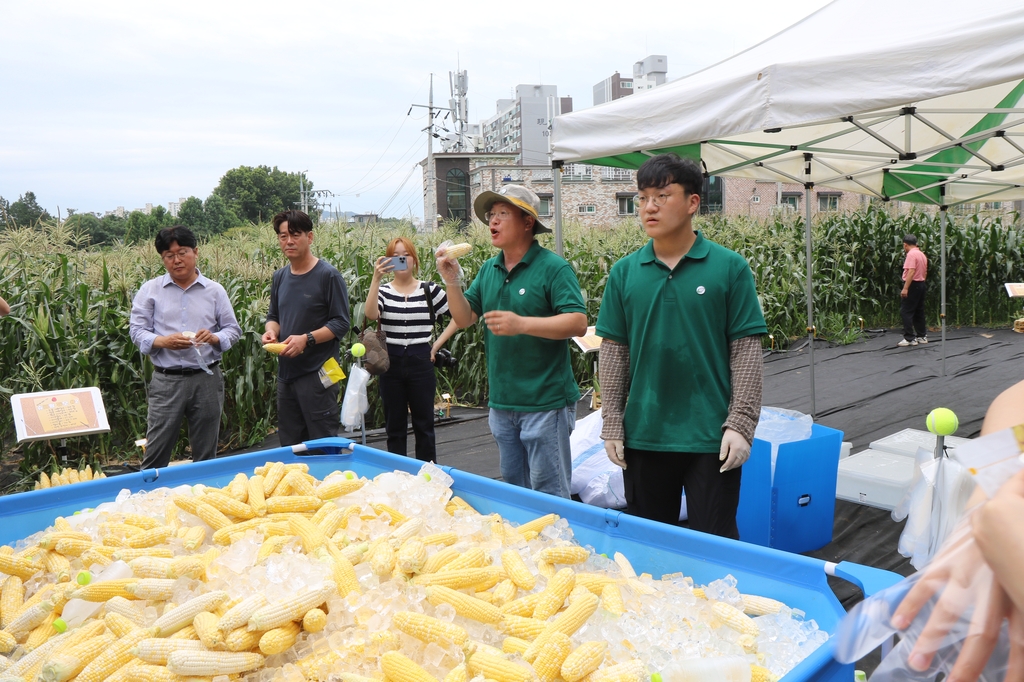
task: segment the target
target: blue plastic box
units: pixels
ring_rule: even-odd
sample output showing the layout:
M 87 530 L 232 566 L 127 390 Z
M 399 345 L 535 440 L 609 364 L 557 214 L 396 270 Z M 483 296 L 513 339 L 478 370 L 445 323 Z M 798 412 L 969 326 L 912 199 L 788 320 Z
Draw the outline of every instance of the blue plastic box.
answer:
M 897 574 L 845 562 L 837 564 L 711 536 L 527 490 L 443 466 L 454 479 L 453 490 L 482 513 L 496 512 L 518 524 L 553 511 L 569 521 L 578 541 L 610 556 L 618 550 L 628 557 L 638 571 L 654 574 L 682 572 L 702 585 L 731 573 L 738 581 L 742 591 L 775 598 L 802 610 L 826 632 L 833 634 L 845 612 L 827 584 L 826 573 L 848 579 L 870 595 L 901 580 Z M 395 469 L 415 473 L 421 466 L 417 460 L 393 455 L 359 445 L 340 437 L 296 446 L 137 473 L 0 498 L 0 544 L 8 544 L 52 525 L 54 518 L 113 499 L 124 488 L 136 491 L 190 484 L 227 485 L 237 472 L 249 472 L 268 461 L 307 462 L 313 475 L 321 479 L 334 470 L 350 469 L 369 477 Z M 785 677 L 785 682 L 812 680 L 853 680 L 853 665 L 841 665 L 832 658 L 830 642 L 820 647 Z M 327 454 L 309 454 L 311 449 Z
M 741 496 L 736 519 L 742 541 L 796 553 L 814 551 L 831 542 L 833 534 L 837 475 L 843 432 L 814 423 L 810 439 L 780 444 L 773 483 L 771 473 L 771 443 L 758 439 L 754 440 L 749 459 L 742 468 Z

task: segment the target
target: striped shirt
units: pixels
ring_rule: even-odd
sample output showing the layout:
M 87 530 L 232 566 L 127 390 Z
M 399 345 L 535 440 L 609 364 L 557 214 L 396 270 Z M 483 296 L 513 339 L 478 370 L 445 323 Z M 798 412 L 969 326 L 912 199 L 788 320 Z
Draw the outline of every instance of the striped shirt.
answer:
M 378 293 L 379 325 L 386 333 L 388 346 L 406 347 L 431 344 L 433 331 L 430 312 L 422 284 L 413 292 L 407 296 L 396 291 L 390 282 L 380 286 Z M 448 301 L 444 289 L 432 282 L 427 282 L 436 318 L 448 313 Z

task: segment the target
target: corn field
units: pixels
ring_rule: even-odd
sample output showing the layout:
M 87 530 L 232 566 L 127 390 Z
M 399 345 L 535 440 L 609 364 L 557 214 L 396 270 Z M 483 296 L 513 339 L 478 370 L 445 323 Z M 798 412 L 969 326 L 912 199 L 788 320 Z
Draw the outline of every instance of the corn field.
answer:
M 110 463 L 140 455 L 133 442 L 146 434 L 146 385 L 153 368 L 129 340 L 128 323 L 132 298 L 142 282 L 164 271 L 152 244 L 92 249 L 67 224 L 46 224 L 0 232 L 0 293 L 12 306 L 12 314 L 0 322 L 0 392 L 5 394 L 90 386 L 100 387 L 112 430 L 109 434 L 69 439 L 72 457 L 84 463 Z M 928 323 L 939 325 L 939 218 L 921 213 L 894 215 L 872 207 L 863 213 L 827 216 L 813 226 L 816 325 L 822 336 L 841 342 L 855 339 L 861 317 L 868 327 L 898 325 L 902 235 L 914 232 L 929 260 Z M 199 248 L 199 269 L 227 289 L 244 335 L 221 360 L 226 382 L 221 444 L 224 449 L 255 445 L 275 429 L 276 358 L 260 349 L 271 272 L 285 263 L 270 225 L 233 229 Z M 1020 304 L 1006 297 L 1003 282 L 1024 280 L 1020 225 L 1013 220 L 952 215 L 947 228 L 949 325 L 1003 326 L 1020 314 Z M 806 333 L 804 230 L 801 218 L 779 218 L 769 223 L 740 218 L 707 217 L 698 225 L 709 238 L 744 255 L 751 264 L 769 328 L 777 345 Z M 450 224 L 434 234 L 416 235 L 408 223 L 359 224 L 324 224 L 316 229 L 314 251 L 341 270 L 349 289 L 353 325 L 363 327 L 363 306 L 375 259 L 398 233 L 415 238 L 422 259 L 421 278 L 438 280 L 431 253 L 442 240 L 470 241 L 477 247 L 461 261 L 470 279 L 493 253 L 486 230 L 478 225 L 465 236 Z M 567 226 L 564 252 L 579 276 L 591 324 L 595 323 L 608 271 L 616 260 L 640 247 L 647 239 L 635 220 L 602 229 Z M 481 404 L 488 395 L 482 324 L 458 333 L 448 344 L 459 361 L 457 368 L 438 370 L 438 393 L 450 393 L 462 402 Z M 30 443 L 23 448 L 22 472 L 29 475 L 56 464 L 54 444 Z M 593 357 L 574 352 L 574 370 L 581 385 L 593 385 Z M 370 382 L 369 428 L 384 423 L 375 382 Z M 0 429 L 6 451 L 13 443 L 12 414 L 7 406 L 0 408 Z M 187 455 L 183 437 L 175 455 Z M 342 347 L 355 342 L 351 332 Z

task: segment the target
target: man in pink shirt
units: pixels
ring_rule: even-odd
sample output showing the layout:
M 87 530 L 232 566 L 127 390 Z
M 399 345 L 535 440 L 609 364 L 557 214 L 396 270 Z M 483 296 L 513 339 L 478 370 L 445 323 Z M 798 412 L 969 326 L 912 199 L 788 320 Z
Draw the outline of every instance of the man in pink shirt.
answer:
M 925 321 L 925 296 L 927 287 L 926 283 L 928 260 L 919 248 L 916 236 L 908 233 L 903 239 L 903 245 L 906 256 L 903 268 L 903 285 L 901 293 L 902 298 L 900 311 L 903 324 L 903 339 L 897 345 L 901 347 L 914 346 L 928 343 Z

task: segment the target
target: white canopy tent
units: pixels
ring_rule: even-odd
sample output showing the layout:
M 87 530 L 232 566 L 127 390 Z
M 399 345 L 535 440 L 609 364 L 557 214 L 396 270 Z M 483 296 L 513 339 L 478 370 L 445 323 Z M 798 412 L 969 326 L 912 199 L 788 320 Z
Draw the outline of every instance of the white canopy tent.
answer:
M 953 0 L 837 0 L 768 40 L 711 67 L 646 92 L 553 119 L 551 144 L 554 166 L 575 162 L 637 169 L 649 156 L 670 151 L 702 161 L 707 175 L 745 177 L 803 184 L 806 191 L 807 309 L 810 356 L 811 414 L 815 414 L 810 193 L 813 186 L 826 186 L 892 200 L 916 202 L 941 208 L 942 338 L 945 342 L 945 209 L 965 202 L 1024 199 L 1024 0 L 988 0 L 967 5 Z

